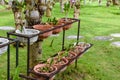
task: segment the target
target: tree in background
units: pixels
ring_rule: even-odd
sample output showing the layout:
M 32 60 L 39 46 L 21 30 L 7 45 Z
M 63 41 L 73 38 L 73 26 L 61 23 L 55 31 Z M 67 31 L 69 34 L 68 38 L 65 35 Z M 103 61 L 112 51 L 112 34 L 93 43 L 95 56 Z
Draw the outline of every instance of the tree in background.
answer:
M 119 5 L 119 1 L 117 0 L 112 0 L 114 6 L 115 5 Z
M 10 5 L 12 9 L 12 11 L 14 15 L 15 24 L 16 30 L 19 29 L 24 26 L 27 27 L 32 28 L 33 25 L 40 24 L 42 19 L 42 17 L 44 14 L 47 8 L 47 5 L 46 5 L 48 1 L 51 1 L 49 0 L 8 0 L 10 1 L 6 0 L 3 0 L 6 2 L 9 4 L 10 4 Z M 36 66 L 37 60 L 41 55 L 41 53 L 42 41 L 38 40 L 38 41 L 31 45 L 30 48 L 30 65 L 28 66 L 33 67 L 35 64 Z
M 81 1 L 77 0 L 74 5 L 74 18 L 78 19 L 80 14 L 80 2 Z
M 40 24 L 42 19 L 42 17 L 44 14 L 45 13 L 47 14 L 45 15 L 49 17 L 51 16 L 51 12 L 53 7 L 55 3 L 55 1 L 53 0 L 8 0 L 10 1 L 6 0 L 1 0 L 4 2 L 1 2 L 5 4 L 3 5 L 7 5 L 11 6 L 13 14 L 14 14 L 14 17 L 16 30 L 19 29 L 20 29 L 24 26 L 27 27 L 32 28 L 33 25 Z M 30 67 L 32 67 L 38 63 L 37 60 L 41 55 L 42 47 L 42 41 L 38 39 L 38 41 L 31 45 L 30 48 Z M 59 0 L 61 9 L 61 12 L 63 12 L 64 7 L 64 3 L 69 2 L 69 0 Z M 77 3 L 73 5 L 75 5 L 75 11 L 79 11 L 80 2 Z M 76 12 L 78 13 L 74 12 L 78 15 L 80 13 Z

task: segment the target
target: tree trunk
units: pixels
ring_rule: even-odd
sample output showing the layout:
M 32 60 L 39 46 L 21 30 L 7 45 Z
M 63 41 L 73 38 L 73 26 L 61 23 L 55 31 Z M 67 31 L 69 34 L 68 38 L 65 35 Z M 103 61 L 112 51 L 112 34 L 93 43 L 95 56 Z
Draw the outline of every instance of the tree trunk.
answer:
M 42 50 L 42 41 L 38 41 L 36 42 L 30 46 L 30 66 L 31 68 L 38 63 L 38 59 L 40 59 L 42 55 L 41 56 Z
M 119 4 L 118 0 L 112 0 L 114 6 L 115 5 L 119 5 Z
M 74 18 L 78 19 L 80 15 L 80 1 L 76 1 L 74 7 Z
M 98 0 L 99 7 L 100 5 L 101 7 L 101 4 L 102 0 Z
M 109 7 L 111 4 L 111 0 L 107 0 L 106 6 Z
M 84 0 L 84 5 L 86 5 L 86 0 Z
M 1 5 L 5 5 L 5 4 L 4 0 L 1 0 L 0 3 Z
M 64 7 L 63 0 L 60 0 L 60 11 L 63 12 L 64 10 L 63 11 Z
M 41 8 L 40 7 L 41 1 L 39 0 L 40 1 L 36 0 L 26 0 L 26 6 L 27 4 L 26 8 L 27 7 L 26 15 L 25 18 L 26 16 L 26 21 L 29 27 L 31 27 L 36 24 L 40 24 L 42 17 L 44 13 L 44 10 Z M 41 46 L 42 42 L 41 41 L 37 41 L 37 42 L 31 45 L 30 48 L 30 65 L 29 65 L 31 69 L 34 65 L 36 65 L 37 62 L 38 64 L 37 60 L 39 57 L 40 59 L 41 53 L 42 48 L 41 50 L 42 44 Z M 32 14 L 33 11 L 33 16 Z M 38 14 L 40 15 L 37 15 Z M 37 16 L 34 16 L 35 15 Z
M 9 4 L 4 0 L 0 0 L 0 4 L 3 5 Z
M 75 8 L 74 11 L 74 18 L 78 19 L 80 15 L 80 9 Z

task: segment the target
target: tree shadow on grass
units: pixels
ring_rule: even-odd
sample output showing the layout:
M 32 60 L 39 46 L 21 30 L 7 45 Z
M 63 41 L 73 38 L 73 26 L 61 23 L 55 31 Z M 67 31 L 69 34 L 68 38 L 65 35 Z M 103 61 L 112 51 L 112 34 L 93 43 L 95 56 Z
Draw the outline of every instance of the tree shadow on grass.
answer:
M 112 12 L 112 14 L 116 15 L 120 15 L 120 12 Z

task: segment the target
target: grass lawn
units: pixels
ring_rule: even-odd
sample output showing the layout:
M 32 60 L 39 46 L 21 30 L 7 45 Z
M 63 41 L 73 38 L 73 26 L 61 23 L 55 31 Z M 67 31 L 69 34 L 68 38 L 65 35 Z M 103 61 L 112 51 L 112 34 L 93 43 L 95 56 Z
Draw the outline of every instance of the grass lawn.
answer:
M 91 3 L 93 4 L 88 4 L 84 6 L 82 4 L 81 9 L 81 15 L 80 13 L 81 24 L 80 35 L 85 37 L 79 40 L 93 44 L 93 47 L 86 52 L 78 61 L 78 65 L 77 68 L 74 68 L 74 65 L 70 65 L 65 71 L 56 75 L 55 80 L 119 80 L 120 78 L 120 61 L 119 63 L 120 57 L 120 48 L 117 48 L 110 45 L 112 41 L 113 42 L 116 41 L 120 41 L 120 38 L 115 38 L 111 41 L 99 41 L 92 39 L 96 36 L 108 36 L 113 33 L 120 33 L 120 11 L 117 6 L 106 7 L 104 3 L 103 4 L 102 6 L 99 6 L 95 3 Z M 59 37 L 49 37 L 49 38 L 44 40 L 43 45 L 43 50 L 42 59 L 47 59 L 47 58 L 60 50 L 61 50 L 62 34 L 61 32 Z M 20 61 L 20 64 L 16 71 L 14 68 L 15 66 L 15 48 L 12 47 L 12 44 L 11 46 L 11 74 L 15 76 L 14 80 L 22 80 L 17 78 L 17 74 L 20 72 L 25 73 L 26 71 L 26 47 L 24 48 L 20 48 L 19 52 L 20 58 L 19 63 Z M 13 15 L 11 11 L 0 11 L 0 26 L 14 26 L 14 20 Z M 0 56 L 0 80 L 6 80 L 6 65 L 7 63 L 6 58 L 6 54 L 4 54 Z M 59 10 L 58 4 L 56 4 L 56 5 L 52 12 L 54 16 L 60 18 L 64 16 L 64 14 L 60 13 Z M 72 35 L 76 35 L 77 30 L 77 24 L 73 24 L 73 27 L 66 32 L 66 36 Z M 73 43 L 77 40 L 71 39 L 72 40 L 66 39 L 65 43 L 66 46 L 71 43 Z M 6 31 L 1 31 L 0 29 L 0 35 L 7 36 L 5 35 Z M 54 40 L 53 47 L 49 47 L 52 40 L 53 38 Z M 73 11 L 71 10 L 70 14 L 69 12 L 69 17 L 73 17 L 72 16 Z M 43 21 L 47 20 L 46 19 L 44 16 Z

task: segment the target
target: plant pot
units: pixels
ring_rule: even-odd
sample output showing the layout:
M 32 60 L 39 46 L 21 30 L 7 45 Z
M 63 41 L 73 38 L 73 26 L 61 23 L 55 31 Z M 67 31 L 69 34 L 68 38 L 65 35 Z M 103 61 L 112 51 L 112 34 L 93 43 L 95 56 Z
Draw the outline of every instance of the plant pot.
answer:
M 63 30 L 61 26 L 60 28 L 53 30 L 52 34 L 57 34 L 61 32 Z M 53 25 L 54 27 L 52 28 L 63 25 L 61 24 L 56 24 L 58 25 Z
M 55 64 L 53 65 L 56 66 L 59 71 L 60 69 L 60 72 L 64 72 L 62 71 L 66 70 L 68 62 L 68 61 L 65 57 L 63 58 L 58 62 Z
M 75 47 L 73 51 L 78 54 L 79 54 L 85 50 L 85 48 L 78 45 L 76 46 Z
M 45 72 L 41 70 L 40 72 L 40 69 L 47 66 L 47 64 L 43 64 L 45 63 L 41 64 L 37 64 L 36 67 L 35 65 L 33 69 L 35 73 L 42 75 L 44 75 L 49 76 L 57 71 L 57 67 L 56 66 L 52 66 L 48 67 L 52 70 L 51 71 Z M 50 80 L 55 77 L 54 76 L 54 75 L 53 75 Z M 39 76 L 40 79 L 42 76 Z M 38 76 L 37 75 L 37 77 L 38 77 Z
M 39 30 L 40 31 L 44 31 L 48 30 L 52 28 L 52 26 L 48 24 L 45 25 L 43 24 L 44 25 L 40 24 L 38 25 L 34 25 L 33 28 Z M 42 40 L 46 38 L 51 35 L 52 35 L 52 31 L 50 31 L 39 35 L 39 39 Z
M 71 51 L 70 50 L 68 56 L 72 59 L 74 59 L 77 55 L 75 52 Z
M 71 51 L 69 51 L 69 53 L 67 57 L 66 58 L 69 62 L 69 64 L 72 64 L 73 63 L 75 58 L 76 58 L 77 54 L 75 52 Z
M 58 21 L 64 24 L 66 24 L 71 23 L 71 24 L 67 25 L 63 27 L 63 30 L 69 30 L 67 29 L 71 28 L 72 24 L 71 21 L 72 23 L 72 20 L 70 19 L 65 20 L 67 19 L 61 19 Z
M 23 33 L 17 33 L 19 34 L 27 36 L 38 34 L 40 31 L 33 29 L 26 29 L 26 33 L 22 32 Z M 39 36 L 35 36 L 35 37 L 30 38 L 30 44 L 33 44 L 36 40 L 37 42 L 38 37 Z M 26 39 L 28 38 L 18 37 L 19 41 L 24 42 L 22 43 L 27 43 L 28 40 Z
M 85 43 L 85 42 L 80 42 L 76 45 L 76 43 L 74 44 L 75 48 L 74 48 L 74 52 L 76 52 L 78 54 L 84 51 L 85 49 L 89 48 L 91 45 L 89 43 Z M 75 45 L 76 45 L 76 46 Z
M 88 43 L 83 42 L 79 42 L 78 44 L 80 47 L 89 48 L 90 46 L 90 44 Z
M 4 38 L 0 38 L 0 45 L 3 45 L 9 42 L 9 40 Z M 0 50 L 0 54 L 5 53 L 7 50 L 8 46 L 3 46 L 5 47 L 1 47 Z

